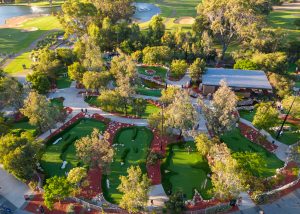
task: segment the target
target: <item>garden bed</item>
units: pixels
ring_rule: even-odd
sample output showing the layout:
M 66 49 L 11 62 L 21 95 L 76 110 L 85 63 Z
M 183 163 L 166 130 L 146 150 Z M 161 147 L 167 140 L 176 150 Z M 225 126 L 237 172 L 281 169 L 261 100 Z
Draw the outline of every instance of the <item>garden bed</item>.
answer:
M 187 143 L 172 144 L 168 146 L 167 151 L 166 157 L 163 161 L 161 168 L 162 168 L 162 183 L 165 191 L 169 196 L 172 192 L 181 191 L 186 195 L 186 199 L 192 199 L 194 195 L 194 189 L 196 189 L 201 195 L 203 199 L 209 199 L 213 196 L 208 192 L 212 187 L 211 181 L 207 175 L 211 172 L 208 164 L 205 158 L 200 155 L 195 146 L 195 142 L 185 142 Z
M 113 140 L 113 145 L 115 149 L 115 153 L 114 160 L 110 166 L 110 173 L 107 175 L 103 175 L 102 180 L 102 187 L 104 196 L 107 201 L 114 203 L 118 203 L 121 199 L 122 195 L 117 189 L 120 183 L 119 177 L 127 174 L 127 168 L 133 165 L 137 165 L 141 167 L 143 173 L 146 173 L 146 160 L 148 152 L 149 146 L 153 139 L 153 135 L 151 131 L 144 127 L 129 127 L 125 128 L 122 128 L 117 131 L 115 136 Z M 108 189 L 107 182 L 107 178 L 109 181 L 109 187 Z
M 139 73 L 143 75 L 150 76 L 159 76 L 161 80 L 162 81 L 164 82 L 166 78 L 167 69 L 161 66 L 139 66 L 137 67 L 138 73 Z

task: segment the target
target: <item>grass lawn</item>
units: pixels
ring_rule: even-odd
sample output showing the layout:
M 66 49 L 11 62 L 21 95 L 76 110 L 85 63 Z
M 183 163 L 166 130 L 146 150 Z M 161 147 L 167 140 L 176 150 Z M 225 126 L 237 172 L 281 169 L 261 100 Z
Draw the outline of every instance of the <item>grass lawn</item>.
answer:
M 281 28 L 283 32 L 287 34 L 287 39 L 291 41 L 296 40 L 300 41 L 300 30 L 294 23 L 294 22 L 298 17 L 299 19 L 300 10 L 278 10 L 276 11 L 272 11 L 269 16 L 268 19 L 270 25 L 274 28 Z
M 272 153 L 266 150 L 262 147 L 258 145 L 253 143 L 247 139 L 242 135 L 238 129 L 235 129 L 231 131 L 222 136 L 221 138 L 233 152 L 244 152 L 248 151 L 254 153 L 260 153 L 266 162 L 266 166 L 261 166 L 261 172 L 259 176 L 263 177 L 267 177 L 271 176 L 275 174 L 277 168 L 279 168 L 283 167 L 284 163 L 284 162 L 278 159 L 275 154 Z
M 113 203 L 119 203 L 122 195 L 117 189 L 120 183 L 119 177 L 122 175 L 125 176 L 127 175 L 127 168 L 133 165 L 139 165 L 143 172 L 146 173 L 146 160 L 150 144 L 153 138 L 153 135 L 151 131 L 145 127 L 132 127 L 128 128 L 124 128 L 119 130 L 115 136 L 113 144 L 115 144 L 115 153 L 114 160 L 110 166 L 110 172 L 107 176 L 103 176 L 102 183 L 103 192 L 106 199 L 107 200 Z M 107 180 L 108 178 L 110 187 L 107 188 Z M 124 165 L 120 164 L 124 161 Z M 119 145 L 123 144 L 124 146 Z
M 300 126 L 299 125 L 297 126 L 286 121 L 285 126 L 290 126 L 292 130 L 288 131 L 284 131 L 282 135 L 283 136 L 280 136 L 278 140 L 283 143 L 289 145 L 291 145 L 299 141 L 300 141 L 300 133 L 293 133 L 297 130 L 300 130 Z M 252 112 L 245 110 L 240 110 L 239 112 L 241 117 L 251 122 L 252 122 L 255 114 L 255 110 Z M 276 126 L 280 127 L 283 121 L 279 119 L 278 119 Z M 277 136 L 277 132 L 271 131 L 270 133 L 274 138 Z
M 193 142 L 187 142 L 185 143 L 169 145 L 166 157 L 163 161 L 162 168 L 162 183 L 165 191 L 168 195 L 171 189 L 172 192 L 181 191 L 186 195 L 187 199 L 192 199 L 194 193 L 194 189 L 197 189 L 198 191 L 204 199 L 208 199 L 212 197 L 208 192 L 212 187 L 211 181 L 207 178 L 207 174 L 211 172 L 207 162 L 205 158 L 200 155 L 196 150 L 195 143 Z M 186 149 L 190 146 L 191 150 L 189 153 Z M 205 180 L 207 180 L 207 185 L 203 188 L 205 184 Z
M 13 123 L 10 131 L 12 133 L 20 133 L 20 131 L 23 132 L 23 131 L 31 133 L 34 137 L 37 133 L 37 130 L 36 132 L 37 127 L 30 124 L 29 124 L 28 120 L 26 121 L 22 121 Z
M 51 177 L 57 175 L 62 176 L 71 169 L 79 165 L 83 165 L 81 161 L 76 157 L 76 152 L 74 143 L 76 139 L 80 139 L 82 137 L 90 134 L 94 128 L 98 128 L 100 131 L 104 131 L 106 129 L 106 125 L 103 123 L 95 120 L 87 119 L 83 119 L 77 124 L 73 127 L 64 133 L 59 134 L 50 140 L 47 147 L 45 152 L 42 157 L 41 161 L 41 165 L 45 172 L 47 177 Z M 68 162 L 65 169 L 61 169 L 62 164 L 64 160 Z M 61 137 L 63 138 L 61 141 L 54 145 L 52 143 L 57 139 Z M 61 153 L 64 148 L 65 152 Z M 70 146 L 66 146 L 69 142 Z
M 147 96 L 160 97 L 161 97 L 161 90 L 159 89 L 148 89 L 140 87 L 136 89 L 136 92 L 139 94 Z
M 60 30 L 61 26 L 57 18 L 53 16 L 47 16 L 45 17 L 40 17 L 29 20 L 23 24 L 18 28 L 6 28 L 0 29 L 0 53 L 13 53 L 15 54 L 21 51 L 26 50 L 26 51 L 14 59 L 5 67 L 4 66 L 4 71 L 8 73 L 13 73 L 20 72 L 24 70 L 22 65 L 25 64 L 29 69 L 32 62 L 30 58 L 30 50 L 28 49 L 32 43 L 45 34 L 49 31 L 55 29 Z M 22 29 L 27 29 L 35 26 L 39 30 L 30 32 L 22 32 Z
M 58 89 L 69 88 L 71 86 L 72 80 L 67 77 L 59 77 L 57 80 L 56 85 L 57 83 L 57 87 Z
M 137 68 L 139 73 L 147 76 L 160 76 L 163 81 L 164 81 L 166 77 L 167 69 L 164 68 L 160 66 L 145 66 L 147 67 L 138 66 Z M 155 72 L 155 74 L 153 75 L 148 75 L 150 74 L 146 73 L 146 70 L 154 70 Z
M 141 118 L 146 118 L 150 116 L 152 114 L 159 111 L 160 109 L 160 108 L 152 104 L 147 102 L 146 106 L 146 110 L 145 111 L 141 116 Z M 88 104 L 101 108 L 101 103 L 98 102 L 97 97 L 88 97 L 90 98 L 86 98 L 85 100 Z M 128 110 L 127 111 L 128 115 L 135 115 L 134 111 L 133 113 L 132 110 L 132 106 L 128 106 Z M 121 114 L 125 116 L 125 113 L 121 110 L 123 109 L 117 109 L 117 113 Z M 103 110 L 105 110 L 104 108 Z
M 48 0 L 42 0 L 44 1 L 34 2 L 29 3 L 31 4 L 23 3 L 7 4 L 8 5 L 16 5 L 31 6 L 45 7 L 49 7 L 50 5 Z M 53 0 L 52 5 L 55 6 L 59 6 L 65 2 L 65 0 Z
M 241 118 L 245 119 L 251 122 L 253 121 L 255 114 L 256 110 L 254 110 L 251 112 L 247 110 L 240 110 L 239 113 Z

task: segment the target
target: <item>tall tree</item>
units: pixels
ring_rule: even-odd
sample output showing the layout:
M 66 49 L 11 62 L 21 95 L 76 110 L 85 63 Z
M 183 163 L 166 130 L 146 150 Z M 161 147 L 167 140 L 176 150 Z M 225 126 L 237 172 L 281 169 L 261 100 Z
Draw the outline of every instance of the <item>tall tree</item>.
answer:
M 212 103 L 211 101 L 211 106 L 207 105 L 202 101 L 204 100 L 199 99 L 199 104 L 203 109 L 204 114 L 206 117 L 209 128 L 217 135 L 219 136 L 225 132 L 231 129 L 236 121 L 236 117 L 235 117 L 234 113 L 236 110 L 237 102 L 237 98 L 233 91 L 228 87 L 226 82 L 221 80 L 220 84 L 220 88 L 214 93 Z
M 204 133 L 202 133 L 198 135 L 195 139 L 196 147 L 198 151 L 199 151 L 202 156 L 205 156 L 209 154 L 210 150 L 214 143 L 211 139 L 209 139 L 208 135 Z
M 165 32 L 165 26 L 163 22 L 163 18 L 157 15 L 155 16 L 153 16 L 151 20 L 149 25 L 148 32 L 149 44 L 152 46 L 157 46 L 161 44 L 161 40 Z
M 40 131 L 45 131 L 48 129 L 53 128 L 58 121 L 64 120 L 62 112 L 55 106 L 51 105 L 51 102 L 47 100 L 46 96 L 41 95 L 36 92 L 30 92 L 28 97 L 25 99 L 24 103 L 24 107 L 20 110 L 22 114 L 29 118 L 29 123 L 38 127 Z
M 275 89 L 276 93 L 278 97 L 283 98 L 286 96 L 290 96 L 292 92 L 292 88 L 294 83 L 293 82 L 288 76 L 284 75 L 282 75 L 274 73 L 269 73 L 269 80 L 271 84 Z
M 120 179 L 121 183 L 117 188 L 120 192 L 124 193 L 120 202 L 120 207 L 127 210 L 130 213 L 137 213 L 141 211 L 143 211 L 147 204 L 148 196 L 148 194 L 151 182 L 149 178 L 148 178 L 146 174 L 142 174 L 142 171 L 139 166 L 131 166 L 131 167 L 127 169 L 128 176 L 120 176 Z
M 58 201 L 60 201 L 70 196 L 73 190 L 73 189 L 69 181 L 64 177 L 61 177 L 55 176 L 46 180 L 46 184 L 44 187 L 44 202 L 48 209 L 52 210 L 55 202 Z
M 111 146 L 109 140 L 108 142 L 109 137 L 109 133 L 105 132 L 102 137 L 99 130 L 98 129 L 94 129 L 90 136 L 83 137 L 75 142 L 76 152 L 77 156 L 86 164 L 90 165 L 92 167 L 99 167 L 104 170 L 108 170 L 107 169 L 113 158 L 114 152 L 113 148 Z
M 40 157 L 40 151 L 42 147 L 40 142 L 34 141 L 31 136 L 24 136 L 18 137 L 11 134 L 7 134 L 0 138 L 0 163 L 2 163 L 4 168 L 15 176 L 22 181 L 26 181 L 32 178 L 35 173 L 37 163 Z
M 88 71 L 83 74 L 82 82 L 86 89 L 89 89 L 99 91 L 100 88 L 105 88 L 107 85 L 110 79 L 110 73 L 108 72 L 96 72 Z
M 214 144 L 210 150 L 209 154 L 212 159 L 209 163 L 210 167 L 212 171 L 212 178 L 211 176 L 213 187 L 213 191 L 216 197 L 221 200 L 232 199 L 237 198 L 241 191 L 246 191 L 247 187 L 244 175 L 240 169 L 238 164 L 236 160 L 231 157 L 230 151 L 226 145 L 224 143 L 220 144 Z
M 71 79 L 77 81 L 77 82 L 81 82 L 83 77 L 84 71 L 84 67 L 78 62 L 74 62 L 72 65 L 68 66 L 68 74 Z
M 205 20 L 203 23 L 207 25 L 202 28 L 205 28 L 211 32 L 220 43 L 222 46 L 221 58 L 223 58 L 226 51 L 229 45 L 236 39 L 242 39 L 248 38 L 249 35 L 253 34 L 261 24 L 262 20 L 262 16 L 261 12 L 255 9 L 257 5 L 261 4 L 265 1 L 257 0 L 258 1 L 247 0 L 204 0 L 198 5 L 197 10 L 198 14 L 203 18 L 201 19 L 195 19 L 198 21 Z
M 167 120 L 165 121 L 168 127 L 178 129 L 180 130 L 180 136 L 183 132 L 183 134 L 188 134 L 188 131 L 192 129 L 196 126 L 199 121 L 199 117 L 198 113 L 192 104 L 189 95 L 186 91 L 179 91 L 175 96 L 174 100 L 173 101 L 166 109 L 166 114 Z
M 5 77 L 1 78 L 0 76 L 0 108 L 1 110 L 1 106 L 8 107 L 13 107 L 17 110 L 23 106 L 24 92 L 24 90 L 22 84 L 18 82 L 18 80 L 12 77 Z
M 193 81 L 196 81 L 200 79 L 204 73 L 205 71 L 206 64 L 205 60 L 198 58 L 190 65 L 189 69 L 190 75 Z
M 293 96 L 289 96 L 285 97 L 282 101 L 282 104 L 283 108 L 287 111 L 289 110 L 292 104 L 293 103 L 293 105 L 290 111 L 290 115 L 295 118 L 300 118 L 300 98 L 298 95 L 297 97 Z M 294 104 L 293 102 L 294 101 Z
M 83 167 L 74 167 L 76 168 L 71 169 L 68 174 L 67 179 L 69 182 L 77 187 L 80 187 L 82 183 L 87 176 L 87 169 Z
M 277 110 L 277 109 L 272 106 L 272 103 L 268 102 L 269 103 L 261 103 L 259 104 L 254 117 L 253 121 L 253 125 L 260 129 L 263 129 L 268 130 L 272 127 L 275 126 L 278 120 L 278 116 L 279 114 Z
M 179 89 L 178 87 L 174 86 L 168 86 L 167 88 L 162 90 L 161 93 L 162 95 L 159 100 L 165 105 L 167 106 L 167 105 L 171 104 L 174 100 L 176 94 L 178 93 Z
M 188 68 L 188 65 L 185 60 L 173 60 L 171 64 L 170 71 L 170 75 L 175 78 L 180 78 L 184 76 Z

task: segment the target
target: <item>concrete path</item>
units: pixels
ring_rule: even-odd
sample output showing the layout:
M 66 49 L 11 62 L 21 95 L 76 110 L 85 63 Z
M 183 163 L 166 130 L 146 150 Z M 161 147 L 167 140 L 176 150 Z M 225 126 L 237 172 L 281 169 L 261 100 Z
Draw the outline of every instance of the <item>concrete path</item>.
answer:
M 260 210 L 264 212 L 264 214 L 295 214 L 300 213 L 300 189 L 298 189 L 293 192 L 271 203 L 257 206 L 235 212 L 233 213 L 236 214 L 258 214 Z
M 287 160 L 288 154 L 288 149 L 289 149 L 288 145 L 284 144 L 281 142 L 273 138 L 269 133 L 265 131 L 261 131 L 254 127 L 252 123 L 249 121 L 242 118 L 240 118 L 240 122 L 241 122 L 249 126 L 258 131 L 262 134 L 266 136 L 268 141 L 271 143 L 274 141 L 275 142 L 274 144 L 278 146 L 274 153 L 280 160 L 285 161 Z
M 242 197 L 241 203 L 238 204 L 238 206 L 240 210 L 246 210 L 252 208 L 256 206 L 252 200 L 247 192 L 242 192 L 240 195 L 241 199 Z
M 166 83 L 169 85 L 177 86 L 178 87 L 183 87 L 181 86 L 185 85 L 190 82 L 191 78 L 189 72 L 187 72 L 183 78 L 178 81 L 171 81 L 167 79 L 166 78 Z
M 152 210 L 156 208 L 163 207 L 165 206 L 164 202 L 168 201 L 168 199 L 169 199 L 164 190 L 162 184 L 157 184 L 159 185 L 154 185 L 150 187 L 150 192 L 148 194 L 149 198 L 148 203 L 148 209 Z M 153 204 L 151 204 L 151 200 L 153 200 Z
M 1 187 L 0 191 L 0 195 L 4 197 L 7 201 L 5 204 L 11 203 L 16 208 L 20 208 L 25 202 L 24 195 L 29 195 L 32 193 L 31 192 L 27 185 L 22 182 L 18 180 L 12 175 L 5 171 L 2 167 L 2 165 L 0 165 L 0 187 Z M 4 199 L 2 197 L 2 200 L 4 204 Z M 0 204 L 1 206 L 1 201 Z

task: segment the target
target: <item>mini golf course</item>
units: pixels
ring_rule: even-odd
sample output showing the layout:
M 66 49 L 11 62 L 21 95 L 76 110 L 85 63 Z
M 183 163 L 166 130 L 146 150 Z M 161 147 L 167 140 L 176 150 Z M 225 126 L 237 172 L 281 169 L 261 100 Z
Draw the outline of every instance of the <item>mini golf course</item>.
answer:
M 166 77 L 167 69 L 163 67 L 159 66 L 138 66 L 137 68 L 139 73 L 147 76 L 158 76 L 160 77 L 162 81 L 164 81 Z
M 148 153 L 149 148 L 153 138 L 152 132 L 148 129 L 144 127 L 128 127 L 126 128 L 122 128 L 118 130 L 113 140 L 113 146 L 115 149 L 115 154 L 114 159 L 110 166 L 110 169 L 108 175 L 104 175 L 102 181 L 102 186 L 103 192 L 105 199 L 113 203 L 119 203 L 122 195 L 117 189 L 120 183 L 119 177 L 122 175 L 127 176 L 127 168 L 133 165 L 139 165 L 143 172 L 146 173 L 146 161 Z M 109 188 L 108 184 L 109 182 Z
M 211 171 L 205 158 L 200 155 L 195 146 L 195 142 L 185 142 L 187 143 L 172 144 L 168 146 L 167 150 L 166 157 L 163 161 L 161 168 L 162 168 L 162 183 L 165 191 L 168 195 L 172 192 L 181 191 L 186 195 L 186 199 L 191 199 L 194 195 L 194 188 L 198 191 L 204 199 L 209 199 L 213 196 L 209 194 L 209 191 L 212 187 L 211 181 L 207 176 Z
M 266 162 L 266 166 L 262 165 L 261 168 L 261 172 L 259 176 L 260 177 L 267 177 L 272 176 L 276 173 L 276 169 L 280 168 L 284 166 L 284 162 L 278 159 L 275 154 L 272 153 L 268 151 L 261 146 L 254 143 L 253 143 L 242 135 L 238 129 L 235 129 L 231 131 L 222 136 L 222 138 L 221 138 L 233 152 L 233 153 L 238 152 L 245 152 L 247 151 L 253 153 L 257 153 L 261 155 Z
M 79 161 L 76 155 L 76 149 L 74 144 L 76 140 L 81 138 L 81 137 L 89 135 L 95 127 L 96 128 L 103 132 L 106 128 L 105 124 L 96 120 L 90 119 L 79 119 L 79 120 L 66 129 L 50 139 L 47 143 L 47 146 L 45 152 L 42 157 L 41 161 L 41 165 L 44 170 L 47 177 L 51 177 L 57 175 L 62 176 L 71 169 L 77 166 L 81 166 L 84 164 Z M 64 169 L 61 168 L 64 160 L 68 162 Z M 53 144 L 58 138 L 63 138 L 57 144 L 53 145 Z

